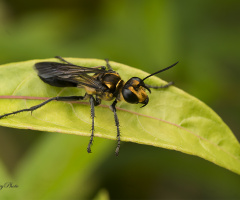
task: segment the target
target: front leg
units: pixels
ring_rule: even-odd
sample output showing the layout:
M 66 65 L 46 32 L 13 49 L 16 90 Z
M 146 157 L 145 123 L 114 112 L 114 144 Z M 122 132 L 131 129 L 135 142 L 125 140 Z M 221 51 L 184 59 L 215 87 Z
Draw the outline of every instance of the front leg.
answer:
M 92 121 L 91 134 L 89 143 L 87 148 L 87 152 L 90 153 L 91 153 L 91 147 L 93 142 L 94 132 L 94 122 L 95 112 L 94 107 L 96 103 L 96 102 L 93 96 L 90 96 L 89 98 L 91 109 L 91 117 Z
M 87 148 L 87 152 L 90 153 L 91 153 L 91 147 L 93 142 L 94 132 L 94 123 L 95 111 L 94 106 L 98 106 L 101 102 L 101 98 L 100 100 L 97 96 L 95 100 L 93 96 L 89 96 L 89 98 L 91 109 L 91 117 L 92 121 L 91 134 L 89 143 Z
M 110 108 L 113 112 L 114 114 L 115 124 L 117 128 L 117 146 L 115 151 L 115 155 L 117 156 L 119 155 L 120 145 L 120 140 L 121 142 L 120 137 L 120 133 L 119 122 L 118 117 L 116 112 L 116 108 L 117 100 L 115 99 L 111 106 L 110 107 Z

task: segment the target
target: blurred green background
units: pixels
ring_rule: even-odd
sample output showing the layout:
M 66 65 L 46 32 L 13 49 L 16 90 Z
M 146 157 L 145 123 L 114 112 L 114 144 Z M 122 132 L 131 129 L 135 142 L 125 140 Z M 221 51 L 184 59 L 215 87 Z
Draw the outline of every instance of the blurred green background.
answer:
M 175 82 L 176 86 L 191 94 L 206 103 L 217 112 L 232 130 L 238 139 L 240 139 L 239 125 L 240 117 L 240 95 L 239 91 L 240 81 L 239 53 L 240 41 L 240 1 L 236 0 L 225 1 L 221 0 L 184 0 L 180 1 L 174 0 L 124 0 L 118 1 L 96 0 L 48 0 L 34 1 L 0 0 L 0 64 L 43 58 L 51 58 L 57 55 L 64 57 L 97 58 L 105 58 L 144 70 L 150 73 L 167 66 L 175 62 L 180 61 L 174 69 L 160 75 L 162 79 Z M 173 151 L 147 146 L 130 143 L 123 143 L 118 159 L 114 155 L 115 141 L 96 138 L 94 144 L 94 153 L 89 156 L 86 152 L 86 148 L 89 138 L 78 136 L 6 128 L 0 126 L 0 184 L 10 181 L 20 186 L 15 189 L 8 189 L 0 190 L 0 197 L 7 199 L 123 199 L 240 199 L 240 176 L 199 158 Z

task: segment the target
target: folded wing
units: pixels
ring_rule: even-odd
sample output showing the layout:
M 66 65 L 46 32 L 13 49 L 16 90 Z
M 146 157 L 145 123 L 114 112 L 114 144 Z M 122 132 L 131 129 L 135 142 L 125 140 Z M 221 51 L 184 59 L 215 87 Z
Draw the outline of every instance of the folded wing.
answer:
M 97 73 L 97 74 L 102 73 L 106 73 L 106 70 L 97 68 L 91 68 L 79 66 L 60 63 L 54 62 L 41 62 L 35 64 L 35 69 L 37 70 L 38 74 L 38 75 L 44 82 L 53 86 L 62 87 L 78 87 L 85 86 L 96 89 L 97 90 L 102 90 L 105 88 L 101 82 L 92 76 Z

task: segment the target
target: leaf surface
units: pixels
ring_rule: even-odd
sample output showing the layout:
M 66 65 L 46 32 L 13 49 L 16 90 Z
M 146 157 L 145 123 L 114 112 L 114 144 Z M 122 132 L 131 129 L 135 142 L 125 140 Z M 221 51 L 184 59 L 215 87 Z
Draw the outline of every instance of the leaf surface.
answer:
M 148 106 L 142 108 L 138 105 L 121 102 L 117 104 L 118 109 L 117 111 L 120 123 L 121 136 L 121 140 L 156 146 L 179 151 L 189 154 L 198 156 L 240 174 L 240 147 L 239 143 L 229 128 L 215 112 L 202 102 L 181 90 L 173 86 L 166 89 L 152 89 L 152 93 L 148 95 L 150 99 Z M 0 66 L 0 95 L 9 96 L 25 96 L 28 98 L 22 99 L 0 99 L 0 112 L 2 114 L 33 106 L 42 102 L 44 100 L 37 100 L 38 97 L 48 98 L 56 96 L 84 95 L 85 90 L 77 88 L 60 88 L 50 86 L 40 80 L 33 68 L 34 63 L 44 60 L 32 60 L 30 61 L 9 64 Z M 91 121 L 90 116 L 90 107 L 88 104 L 79 102 L 58 102 L 54 101 L 31 113 L 23 113 L 5 118 L 0 120 L 0 125 L 9 127 L 75 134 L 85 136 L 90 136 Z M 116 129 L 112 112 L 108 107 L 112 102 L 102 102 L 104 104 L 95 108 L 95 136 L 116 140 Z M 131 77 L 136 76 L 142 78 L 146 77 L 148 74 L 140 70 L 121 64 L 114 62 L 110 62 L 114 70 L 118 72 L 123 80 L 127 81 Z M 105 61 L 96 59 L 84 59 L 68 58 L 67 61 L 83 66 L 89 67 L 105 65 Z M 166 82 L 156 77 L 152 77 L 146 80 L 146 84 L 157 85 L 167 84 Z M 56 59 L 49 59 L 43 61 L 56 61 Z M 29 97 L 35 98 L 36 100 L 30 100 Z

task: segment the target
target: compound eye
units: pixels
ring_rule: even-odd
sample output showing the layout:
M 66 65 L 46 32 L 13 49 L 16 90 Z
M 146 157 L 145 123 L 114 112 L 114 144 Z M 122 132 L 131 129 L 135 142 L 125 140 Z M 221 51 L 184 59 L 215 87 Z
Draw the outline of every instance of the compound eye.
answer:
M 123 88 L 122 93 L 123 96 L 126 102 L 130 103 L 135 104 L 139 103 L 138 97 L 131 91 L 129 89 L 125 88 Z

